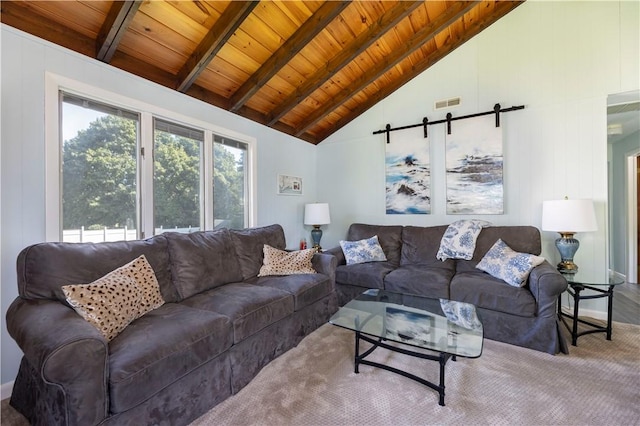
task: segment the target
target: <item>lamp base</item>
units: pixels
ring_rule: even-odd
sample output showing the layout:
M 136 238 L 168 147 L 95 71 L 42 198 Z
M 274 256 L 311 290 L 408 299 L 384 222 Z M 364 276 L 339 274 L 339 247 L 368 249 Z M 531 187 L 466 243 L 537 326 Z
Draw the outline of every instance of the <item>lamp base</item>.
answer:
M 561 238 L 555 239 L 555 244 L 561 256 L 561 261 L 557 266 L 558 271 L 564 274 L 574 274 L 578 272 L 578 266 L 573 261 L 574 256 L 579 247 L 579 241 L 573 237 L 574 233 L 560 232 Z
M 313 243 L 313 248 L 316 248 L 319 253 L 322 250 L 320 245 L 320 241 L 323 234 L 321 228 L 320 230 L 320 225 L 313 225 L 313 229 L 311 231 L 311 236 Z

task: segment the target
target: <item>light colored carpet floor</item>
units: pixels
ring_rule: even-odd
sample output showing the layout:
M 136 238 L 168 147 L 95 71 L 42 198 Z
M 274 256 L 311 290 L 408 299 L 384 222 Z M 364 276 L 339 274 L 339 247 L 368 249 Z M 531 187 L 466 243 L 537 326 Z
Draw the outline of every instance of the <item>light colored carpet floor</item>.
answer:
M 615 322 L 612 341 L 606 341 L 603 333 L 581 336 L 576 347 L 571 346 L 569 355 L 551 355 L 485 339 L 482 357 L 475 359 L 458 358 L 456 362 L 448 361 L 446 368 L 446 407 L 439 406 L 437 392 L 407 378 L 369 366 L 360 366 L 360 375 L 353 372 L 354 337 L 352 332 L 326 324 L 303 340 L 298 346 L 272 362 L 259 373 L 249 385 L 193 422 L 190 426 L 227 425 L 405 425 L 458 424 L 487 425 L 640 425 L 640 327 Z M 376 361 L 385 362 L 437 382 L 439 366 L 436 362 L 412 358 L 379 348 L 372 356 Z M 24 424 L 11 421 L 16 415 L 4 400 L 2 404 L 2 426 L 14 426 Z
M 361 366 L 359 375 L 353 372 L 354 333 L 326 324 L 303 340 L 298 346 L 272 362 L 248 386 L 195 421 L 191 426 L 222 425 L 427 425 L 435 424 L 500 425 L 640 425 L 640 327 L 615 322 L 612 341 L 607 341 L 603 333 L 581 336 L 576 347 L 570 346 L 570 355 L 551 355 L 485 339 L 482 357 L 475 359 L 460 358 L 446 365 L 446 407 L 439 406 L 437 392 L 407 378 L 373 367 Z M 379 348 L 371 355 L 377 360 L 437 381 L 439 368 L 438 363 L 409 357 Z

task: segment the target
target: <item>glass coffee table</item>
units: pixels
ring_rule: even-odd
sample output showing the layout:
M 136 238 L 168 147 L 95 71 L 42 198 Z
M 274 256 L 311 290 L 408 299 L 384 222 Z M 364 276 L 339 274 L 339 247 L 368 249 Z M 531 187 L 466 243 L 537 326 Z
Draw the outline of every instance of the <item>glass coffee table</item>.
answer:
M 455 361 L 457 357 L 477 358 L 481 355 L 483 346 L 483 326 L 477 315 L 475 305 L 443 299 L 434 299 L 388 292 L 383 290 L 370 289 L 342 307 L 329 319 L 331 324 L 355 331 L 355 345 L 354 372 L 358 373 L 360 364 L 368 365 L 384 369 L 414 380 L 439 392 L 439 405 L 444 406 L 445 386 L 445 365 L 449 359 Z M 423 378 L 381 363 L 374 362 L 366 359 L 378 347 L 410 356 L 439 362 L 440 366 L 439 384 L 433 383 Z M 373 345 L 360 354 L 360 344 L 361 340 Z M 414 350 L 405 346 L 424 349 L 438 354 L 432 354 Z M 394 345 L 384 342 L 394 342 L 402 345 Z

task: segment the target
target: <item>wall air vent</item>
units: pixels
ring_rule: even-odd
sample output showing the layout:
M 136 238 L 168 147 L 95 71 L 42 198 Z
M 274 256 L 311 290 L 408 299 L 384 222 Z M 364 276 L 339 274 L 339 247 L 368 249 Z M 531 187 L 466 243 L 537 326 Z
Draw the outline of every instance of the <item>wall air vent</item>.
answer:
M 461 103 L 461 98 L 459 97 L 455 97 L 453 98 L 436 101 L 434 105 L 434 110 L 438 110 L 448 108 L 459 106 Z

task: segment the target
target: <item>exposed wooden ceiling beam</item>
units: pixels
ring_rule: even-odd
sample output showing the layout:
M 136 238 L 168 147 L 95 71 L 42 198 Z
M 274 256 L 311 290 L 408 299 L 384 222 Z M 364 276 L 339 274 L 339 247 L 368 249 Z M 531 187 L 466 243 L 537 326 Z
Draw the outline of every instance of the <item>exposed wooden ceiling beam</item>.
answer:
M 523 3 L 519 1 L 510 1 L 508 2 L 497 2 L 494 10 L 491 15 L 470 24 L 465 30 L 464 34 L 458 38 L 449 40 L 446 44 L 414 65 L 413 72 L 403 76 L 392 83 L 386 86 L 351 111 L 349 115 L 344 117 L 337 122 L 328 130 L 316 136 L 319 141 L 323 140 L 339 129 L 343 127 L 363 113 L 394 92 L 418 75 L 429 68 L 476 35 L 517 7 Z
M 63 27 L 58 23 L 45 17 L 34 11 L 33 6 L 26 2 L 0 1 L 0 22 L 20 30 L 36 36 L 85 55 L 91 57 L 95 54 L 95 44 L 94 40 L 78 32 Z
M 131 21 L 143 2 L 139 0 L 125 0 L 123 1 L 114 1 L 100 30 L 96 39 L 96 59 L 104 62 L 109 63 L 118 47 L 120 41 L 127 29 Z
M 299 87 L 287 97 L 281 104 L 272 111 L 269 117 L 269 126 L 278 121 L 298 104 L 302 100 L 306 98 L 330 79 L 333 74 L 347 65 L 370 46 L 383 34 L 390 30 L 419 6 L 424 5 L 424 0 L 411 2 L 407 1 L 401 1 L 381 16 L 376 23 L 370 26 L 350 43 L 334 57 L 322 68 L 319 69 L 311 76 Z
M 295 132 L 296 136 L 305 132 L 323 118 L 355 94 L 362 90 L 392 68 L 410 54 L 419 48 L 432 38 L 461 17 L 479 3 L 478 1 L 458 1 L 437 17 L 419 30 L 409 39 L 403 48 L 397 49 L 374 67 L 369 70 L 342 90 L 329 101 L 307 116 L 302 124 L 297 127 Z
M 243 84 L 234 94 L 231 98 L 231 111 L 235 112 L 248 101 L 248 99 L 252 96 L 301 50 L 351 3 L 348 1 L 327 1 L 308 19 L 304 22 L 292 36 Z
M 232 1 L 224 11 L 208 33 L 188 59 L 177 75 L 177 85 L 176 89 L 181 92 L 186 92 L 219 51 L 256 6 L 260 1 Z

